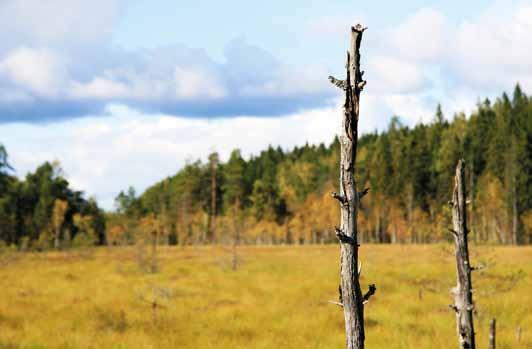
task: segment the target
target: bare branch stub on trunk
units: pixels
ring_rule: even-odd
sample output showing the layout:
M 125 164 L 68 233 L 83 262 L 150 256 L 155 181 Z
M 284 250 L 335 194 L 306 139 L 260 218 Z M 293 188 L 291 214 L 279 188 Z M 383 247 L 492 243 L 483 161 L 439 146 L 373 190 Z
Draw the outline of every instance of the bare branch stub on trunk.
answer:
M 337 230 L 337 236 L 340 241 L 341 255 L 341 280 L 339 289 L 340 297 L 340 303 L 343 307 L 345 323 L 346 339 L 346 349 L 360 349 L 364 348 L 365 333 L 364 328 L 364 303 L 374 294 L 376 289 L 374 285 L 370 285 L 368 292 L 364 296 L 361 290 L 357 268 L 358 264 L 357 214 L 360 199 L 367 191 L 357 192 L 355 177 L 356 154 L 357 146 L 360 93 L 366 83 L 362 78 L 363 73 L 360 68 L 360 46 L 363 32 L 366 28 L 359 24 L 351 28 L 350 50 L 347 54 L 347 76 L 345 80 L 340 80 L 333 77 L 329 77 L 330 82 L 343 90 L 345 94 L 340 142 L 341 146 L 340 173 L 340 192 L 332 195 L 340 202 L 341 214 L 341 221 L 340 226 Z
M 470 265 L 468 246 L 468 233 L 466 201 L 465 172 L 465 164 L 463 160 L 459 160 L 456 170 L 455 182 L 452 199 L 452 218 L 453 226 L 452 231 L 455 243 L 455 251 L 457 274 L 457 286 L 453 288 L 454 300 L 454 305 L 450 307 L 455 310 L 457 325 L 457 333 L 459 341 L 459 349 L 475 349 L 475 336 L 473 322 L 473 313 L 474 305 L 472 297 L 471 264 Z

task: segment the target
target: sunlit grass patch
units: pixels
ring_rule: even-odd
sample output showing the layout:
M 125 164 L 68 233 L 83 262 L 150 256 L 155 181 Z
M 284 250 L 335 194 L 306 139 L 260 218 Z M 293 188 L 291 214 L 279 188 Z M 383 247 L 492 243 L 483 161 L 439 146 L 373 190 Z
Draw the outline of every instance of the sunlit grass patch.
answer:
M 231 251 L 221 247 L 165 247 L 159 249 L 157 273 L 147 272 L 139 267 L 134 248 L 99 248 L 86 256 L 67 252 L 42 254 L 23 254 L 0 268 L 0 348 L 274 348 L 323 348 L 344 347 L 344 327 L 342 309 L 327 302 L 338 298 L 338 247 L 333 245 L 317 246 L 238 247 L 241 263 L 235 272 L 230 268 Z M 367 348 L 447 348 L 455 346 L 455 318 L 448 306 L 452 301 L 448 290 L 455 284 L 454 263 L 451 249 L 444 245 L 420 246 L 362 245 L 362 287 L 375 282 L 378 291 L 365 308 Z M 472 262 L 489 261 L 489 267 L 473 274 L 476 305 L 475 323 L 479 348 L 486 345 L 489 319 L 497 317 L 498 348 L 532 348 L 532 303 L 530 299 L 532 264 L 532 249 L 528 247 L 473 247 Z M 154 313 L 153 302 L 158 303 Z M 519 343 L 517 334 L 521 327 Z

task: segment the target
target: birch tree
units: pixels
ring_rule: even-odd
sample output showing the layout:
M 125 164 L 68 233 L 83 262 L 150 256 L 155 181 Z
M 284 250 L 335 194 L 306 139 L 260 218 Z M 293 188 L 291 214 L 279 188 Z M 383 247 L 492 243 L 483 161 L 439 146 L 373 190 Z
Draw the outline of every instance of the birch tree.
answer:
M 54 229 L 55 236 L 54 237 L 54 248 L 59 249 L 60 245 L 60 240 L 61 230 L 65 219 L 65 215 L 68 209 L 68 203 L 66 200 L 56 199 L 54 203 L 52 215 L 52 221 Z

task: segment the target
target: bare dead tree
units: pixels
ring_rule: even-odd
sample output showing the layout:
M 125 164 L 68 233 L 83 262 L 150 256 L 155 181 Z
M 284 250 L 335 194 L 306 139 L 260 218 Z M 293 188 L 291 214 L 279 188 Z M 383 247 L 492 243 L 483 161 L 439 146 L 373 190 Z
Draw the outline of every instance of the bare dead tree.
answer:
M 240 243 L 240 219 L 239 221 L 240 201 L 238 197 L 234 206 L 233 221 L 233 230 L 232 253 L 232 257 L 231 266 L 233 271 L 236 271 L 238 266 L 238 253 L 237 248 Z
M 218 161 L 219 161 L 218 157 L 218 153 L 213 153 L 209 156 L 209 160 L 211 169 L 211 210 L 209 218 L 208 226 L 209 242 L 213 242 L 216 237 L 216 221 L 217 199 L 217 177 Z
M 366 83 L 362 78 L 364 73 L 360 68 L 360 47 L 362 35 L 366 28 L 359 24 L 351 28 L 350 50 L 347 54 L 347 62 L 346 67 L 347 75 L 346 80 L 340 80 L 330 76 L 331 83 L 345 91 L 345 100 L 343 110 L 342 130 L 340 137 L 341 148 L 340 171 L 340 193 L 332 193 L 333 197 L 339 201 L 341 209 L 341 220 L 340 227 L 335 230 L 341 246 L 341 280 L 339 288 L 339 305 L 343 306 L 344 313 L 346 337 L 346 349 L 360 349 L 364 348 L 365 333 L 364 328 L 364 305 L 375 292 L 375 285 L 370 285 L 367 293 L 363 295 L 361 289 L 359 280 L 360 274 L 356 267 L 360 265 L 358 259 L 357 213 L 361 197 L 365 191 L 358 193 L 356 188 L 355 171 L 357 144 L 360 94 Z
M 52 221 L 55 232 L 54 237 L 54 248 L 59 250 L 60 246 L 60 237 L 63 224 L 65 220 L 65 216 L 68 209 L 68 202 L 64 200 L 56 199 L 54 203 L 52 214 Z
M 168 288 L 152 286 L 151 291 L 151 297 L 147 298 L 143 294 L 139 293 L 138 296 L 139 300 L 149 305 L 151 309 L 152 317 L 152 321 L 154 325 L 157 324 L 158 316 L 158 309 L 163 309 L 165 310 L 169 308 L 164 304 L 163 305 L 163 300 L 169 301 L 172 296 L 172 291 Z
M 158 269 L 157 261 L 158 263 L 157 252 L 158 238 L 159 234 L 158 227 L 157 227 L 151 231 L 151 246 L 150 267 L 150 272 L 152 273 L 156 273 Z
M 454 237 L 457 274 L 457 286 L 451 291 L 454 295 L 454 305 L 451 306 L 454 310 L 456 314 L 457 328 L 460 349 L 475 349 L 475 336 L 473 322 L 473 313 L 474 305 L 472 295 L 471 267 L 469 258 L 468 241 L 468 232 L 466 202 L 465 169 L 465 161 L 459 160 L 456 170 L 455 179 L 455 183 L 452 198 L 452 217 L 453 227 L 451 231 Z
M 489 349 L 496 349 L 496 319 L 494 318 L 490 321 L 489 336 Z

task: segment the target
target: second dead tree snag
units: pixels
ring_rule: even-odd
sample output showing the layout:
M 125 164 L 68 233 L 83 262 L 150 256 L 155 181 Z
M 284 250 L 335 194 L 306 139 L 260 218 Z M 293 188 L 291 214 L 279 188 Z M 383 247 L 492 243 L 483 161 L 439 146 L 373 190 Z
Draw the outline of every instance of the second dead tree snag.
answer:
M 340 80 L 330 76 L 331 83 L 345 91 L 345 99 L 343 110 L 342 128 L 340 138 L 341 149 L 340 170 L 340 193 L 333 193 L 333 197 L 339 201 L 341 209 L 341 226 L 335 230 L 341 246 L 341 280 L 339 289 L 340 297 L 338 304 L 342 306 L 344 313 L 347 349 L 360 349 L 364 348 L 365 333 L 364 328 L 364 305 L 376 291 L 375 285 L 370 285 L 368 292 L 363 296 L 360 285 L 360 271 L 358 255 L 357 215 L 360 199 L 367 190 L 360 193 L 357 192 L 355 177 L 355 171 L 357 144 L 360 94 L 366 83 L 362 78 L 364 73 L 360 68 L 360 46 L 363 32 L 366 28 L 359 24 L 351 28 L 350 50 L 347 54 L 347 62 L 346 66 L 347 74 L 346 80 Z
M 454 295 L 454 305 L 450 306 L 456 312 L 457 330 L 460 349 L 475 349 L 475 335 L 473 323 L 473 313 L 474 305 L 472 297 L 471 265 L 469 260 L 468 239 L 468 233 L 466 201 L 465 172 L 465 164 L 463 160 L 459 160 L 456 170 L 454 188 L 452 198 L 452 217 L 453 227 L 451 231 L 454 235 L 457 276 L 457 286 L 451 291 Z

